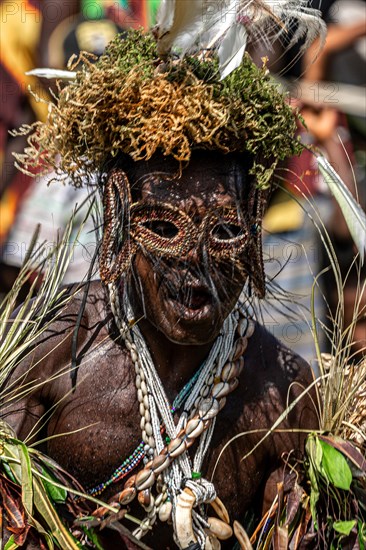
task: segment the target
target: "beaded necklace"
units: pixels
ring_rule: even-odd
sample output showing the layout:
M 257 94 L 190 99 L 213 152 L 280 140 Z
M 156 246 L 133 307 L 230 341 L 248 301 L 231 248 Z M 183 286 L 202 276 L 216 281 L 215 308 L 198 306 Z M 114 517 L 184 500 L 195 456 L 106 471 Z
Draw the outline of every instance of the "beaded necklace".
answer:
M 233 532 L 229 524 L 229 516 L 223 504 L 218 498 L 213 484 L 201 476 L 201 464 L 210 444 L 215 425 L 216 416 L 225 405 L 227 395 L 235 390 L 239 382 L 238 378 L 244 366 L 243 354 L 247 348 L 248 339 L 254 331 L 254 323 L 250 319 L 241 317 L 239 303 L 226 320 L 195 383 L 191 384 L 182 413 L 176 426 L 172 418 L 170 405 L 144 339 L 137 325 L 133 321 L 133 313 L 126 293 L 123 298 L 125 317 L 121 313 L 119 289 L 114 282 L 108 286 L 112 311 L 135 369 L 137 394 L 141 419 L 141 427 L 145 453 L 144 468 L 125 482 L 124 489 L 115 497 L 121 506 L 127 505 L 136 497 L 147 514 L 133 534 L 138 540 L 149 531 L 158 518 L 162 521 L 172 520 L 174 538 L 180 549 L 199 550 L 213 548 L 220 538 L 229 538 Z M 210 503 L 221 519 L 206 517 L 203 505 Z M 199 444 L 192 460 L 187 451 L 196 440 Z M 163 422 L 170 442 L 165 443 L 160 429 Z
M 108 480 L 92 488 L 87 490 L 88 494 L 95 496 L 99 495 L 103 492 L 111 485 L 118 482 L 125 477 L 137 467 L 145 457 L 146 455 L 144 448 L 144 443 L 142 440 L 129 457 L 126 458 L 122 463 L 112 474 Z M 190 380 L 186 384 L 174 400 L 171 412 L 173 414 L 179 409 L 193 386 L 197 380 L 205 364 L 202 364 Z M 169 442 L 169 437 L 167 436 L 165 441 Z M 164 429 L 163 424 L 160 429 Z

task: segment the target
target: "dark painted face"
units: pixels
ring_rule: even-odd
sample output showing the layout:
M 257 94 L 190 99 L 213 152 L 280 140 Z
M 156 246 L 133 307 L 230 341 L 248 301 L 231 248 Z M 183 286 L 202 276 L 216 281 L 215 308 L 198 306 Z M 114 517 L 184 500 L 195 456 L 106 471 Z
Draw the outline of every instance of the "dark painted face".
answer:
M 129 293 L 137 318 L 143 317 L 163 333 L 171 341 L 183 344 L 204 344 L 216 339 L 225 319 L 236 303 L 247 277 L 244 267 L 244 259 L 252 225 L 246 221 L 242 210 L 245 206 L 245 190 L 246 168 L 234 159 L 215 154 L 201 153 L 194 155 L 190 163 L 179 176 L 177 163 L 171 160 L 156 159 L 147 163 L 138 164 L 130 181 L 134 198 L 139 207 L 131 212 L 131 231 L 139 245 L 133 261 L 131 273 L 128 283 Z

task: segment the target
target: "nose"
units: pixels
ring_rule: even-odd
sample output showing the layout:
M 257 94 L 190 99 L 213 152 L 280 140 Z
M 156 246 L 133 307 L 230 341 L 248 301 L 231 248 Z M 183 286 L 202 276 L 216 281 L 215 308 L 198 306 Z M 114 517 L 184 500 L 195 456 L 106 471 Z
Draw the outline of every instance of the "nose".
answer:
M 185 262 L 192 265 L 198 266 L 203 263 L 202 262 L 204 257 L 205 252 L 205 248 L 203 243 L 199 240 L 200 241 L 193 242 L 191 247 L 184 258 L 182 258 L 183 262 Z

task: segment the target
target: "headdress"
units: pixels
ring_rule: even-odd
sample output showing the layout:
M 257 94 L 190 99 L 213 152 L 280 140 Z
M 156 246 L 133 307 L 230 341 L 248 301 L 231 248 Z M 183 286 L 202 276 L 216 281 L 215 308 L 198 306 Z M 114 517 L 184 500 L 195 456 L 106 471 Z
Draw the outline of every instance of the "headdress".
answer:
M 117 38 L 110 45 L 104 56 L 94 64 L 85 55 L 78 60 L 84 63 L 74 80 L 60 90 L 57 105 L 51 104 L 48 120 L 45 124 L 36 123 L 29 138 L 29 147 L 23 156 L 17 156 L 26 169 L 40 162 L 53 165 L 59 172 L 68 173 L 77 187 L 82 183 L 85 171 L 100 171 L 107 159 L 122 152 L 131 156 L 133 160 L 149 160 L 157 150 L 182 162 L 189 161 L 192 149 L 198 147 L 226 152 L 247 151 L 255 158 L 254 170 L 260 186 L 267 185 L 277 162 L 301 151 L 301 147 L 294 137 L 296 128 L 294 116 L 284 97 L 271 81 L 266 67 L 258 68 L 246 54 L 241 65 L 225 79 L 221 80 L 218 60 L 212 57 L 187 56 L 177 63 L 173 60 L 159 65 L 156 43 L 152 35 L 145 35 L 138 31 L 131 31 L 125 40 Z
M 259 188 L 268 187 L 278 162 L 300 152 L 303 146 L 295 138 L 295 116 L 283 96 L 272 82 L 266 67 L 257 68 L 245 52 L 247 45 L 260 42 L 269 48 L 274 41 L 281 40 L 288 47 L 303 38 L 302 50 L 320 34 L 320 48 L 325 38 L 325 26 L 317 10 L 307 7 L 307 0 L 161 0 L 154 37 L 138 32 L 130 32 L 126 40 L 116 39 L 96 64 L 86 54 L 69 64 L 70 71 L 40 70 L 39 75 L 69 80 L 67 85 L 60 85 L 56 103 L 50 103 L 48 121 L 21 128 L 20 133 L 28 135 L 28 146 L 24 153 L 16 155 L 18 166 L 26 172 L 35 165 L 53 166 L 60 175 L 67 175 L 76 186 L 81 185 L 88 173 L 102 172 L 105 161 L 123 151 L 135 159 L 148 159 L 157 151 L 182 161 L 188 161 L 193 148 L 199 147 L 224 151 L 248 151 L 253 157 L 252 172 Z M 318 157 L 320 169 L 333 194 L 337 197 L 362 258 L 365 245 L 366 222 L 362 210 L 353 203 L 348 191 L 324 158 Z M 82 63 L 81 70 L 75 71 L 78 63 Z
M 29 141 L 30 148 L 18 159 L 25 169 L 40 161 L 56 165 L 55 159 L 60 153 L 61 159 L 58 169 L 69 173 L 77 186 L 81 181 L 80 170 L 100 168 L 107 156 L 123 151 L 135 159 L 148 159 L 158 150 L 181 161 L 188 161 L 193 147 L 202 147 L 224 151 L 249 151 L 255 158 L 255 171 L 259 185 L 266 184 L 278 161 L 299 152 L 299 145 L 294 141 L 295 125 L 294 117 L 283 96 L 271 81 L 266 68 L 258 69 L 245 53 L 247 42 L 263 40 L 268 44 L 286 32 L 291 18 L 298 17 L 299 23 L 290 43 L 307 34 L 307 42 L 324 30 L 317 11 L 305 7 L 307 3 L 283 0 L 279 2 L 244 0 L 210 2 L 206 0 L 163 0 L 160 6 L 157 24 L 154 30 L 155 37 L 132 31 L 126 40 L 115 40 L 100 61 L 94 64 L 84 55 L 68 67 L 73 71 L 80 61 L 84 63 L 80 71 L 65 73 L 74 80 L 61 89 L 56 105 L 50 104 L 48 122 L 23 129 L 32 131 Z

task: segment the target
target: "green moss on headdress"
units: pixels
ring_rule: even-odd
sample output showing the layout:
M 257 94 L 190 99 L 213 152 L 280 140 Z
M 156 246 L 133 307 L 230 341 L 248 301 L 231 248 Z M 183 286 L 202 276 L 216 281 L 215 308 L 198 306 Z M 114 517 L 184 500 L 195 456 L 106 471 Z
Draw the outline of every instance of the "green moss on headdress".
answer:
M 75 80 L 60 90 L 57 103 L 50 105 L 48 122 L 32 125 L 26 153 L 17 158 L 26 170 L 40 163 L 69 174 L 76 185 L 80 185 L 83 173 L 99 170 L 105 161 L 121 152 L 128 154 L 135 160 L 148 159 L 157 151 L 181 161 L 188 161 L 194 146 L 226 152 L 246 151 L 254 156 L 254 171 L 259 185 L 265 186 L 279 161 L 300 152 L 301 146 L 295 138 L 296 122 L 294 115 L 283 96 L 272 82 L 265 67 L 259 69 L 246 54 L 241 66 L 220 82 L 217 60 L 212 58 L 187 57 L 179 61 L 172 60 L 164 64 L 158 60 L 153 36 L 131 30 L 125 39 L 115 38 L 104 55 L 94 64 L 84 56 L 78 61 L 84 61 Z

